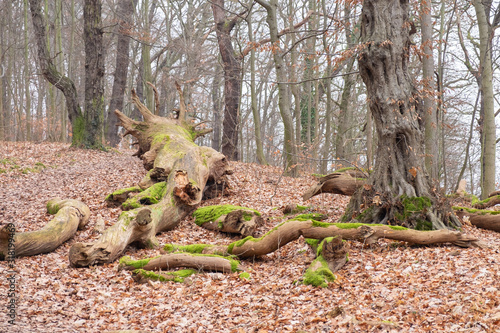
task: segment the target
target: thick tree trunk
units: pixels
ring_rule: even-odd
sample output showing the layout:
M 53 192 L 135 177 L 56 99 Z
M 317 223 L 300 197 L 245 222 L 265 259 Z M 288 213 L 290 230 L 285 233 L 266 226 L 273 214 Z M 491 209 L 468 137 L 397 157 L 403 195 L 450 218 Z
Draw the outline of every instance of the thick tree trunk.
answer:
M 3 260 L 12 255 L 8 252 L 12 250 L 15 257 L 30 256 L 53 251 L 63 243 L 72 237 L 76 233 L 77 229 L 82 229 L 88 222 L 90 215 L 90 211 L 88 207 L 80 201 L 74 200 L 68 200 L 52 199 L 47 204 L 47 211 L 51 214 L 55 214 L 54 218 L 45 225 L 41 230 L 21 233 L 17 233 L 8 225 L 0 229 L 0 260 Z M 10 240 L 12 232 L 14 232 L 13 239 Z M 11 242 L 15 247 L 9 248 Z
M 222 152 L 230 160 L 239 160 L 238 141 L 239 128 L 240 124 L 239 105 L 241 90 L 241 59 L 236 57 L 232 44 L 230 33 L 235 25 L 237 17 L 231 20 L 225 17 L 224 0 L 215 0 L 211 2 L 214 17 L 219 48 L 220 53 L 224 70 L 224 98 L 225 104 L 222 140 Z
M 479 228 L 500 232 L 500 213 L 496 211 L 480 210 L 473 210 L 461 207 L 453 207 L 456 211 L 457 216 L 463 219 L 467 217 L 470 223 L 475 226 Z
M 196 137 L 206 134 L 208 130 L 196 130 L 196 125 L 191 125 L 185 120 L 186 108 L 181 94 L 179 119 L 168 119 L 153 114 L 141 103 L 133 91 L 132 99 L 144 118 L 144 122 L 132 120 L 119 111 L 115 111 L 123 126 L 126 130 L 126 134 L 132 134 L 138 141 L 139 149 L 136 155 L 142 159 L 146 169 L 150 171 L 141 183 L 151 185 L 162 182 L 166 182 L 161 190 L 160 200 L 156 203 L 148 201 L 137 200 L 135 209 L 122 213 L 117 223 L 106 230 L 97 242 L 93 244 L 75 244 L 70 251 L 70 261 L 73 265 L 78 267 L 110 262 L 116 259 L 129 243 L 136 242 L 144 246 L 151 246 L 158 245 L 155 236 L 159 232 L 172 229 L 198 205 L 202 198 L 203 190 L 206 184 L 215 182 L 230 171 L 228 163 L 223 155 L 208 147 L 198 147 L 193 141 Z
M 106 129 L 106 139 L 111 146 L 116 146 L 120 141 L 117 128 L 118 124 L 118 119 L 113 110 L 123 110 L 124 96 L 127 80 L 129 61 L 130 38 L 127 31 L 131 28 L 132 17 L 137 0 L 122 0 L 118 3 L 117 16 L 118 23 L 116 30 L 117 36 L 116 62 L 113 85 L 111 99 L 108 110 L 108 115 Z
M 103 32 L 101 26 L 101 0 L 86 0 L 84 7 L 84 30 L 85 52 L 85 135 L 83 145 L 87 148 L 102 148 L 102 127 L 104 111 L 104 67 Z
M 363 3 L 361 26 L 361 36 L 365 45 L 358 59 L 361 76 L 366 86 L 369 106 L 374 118 L 378 139 L 377 159 L 374 170 L 365 186 L 352 197 L 344 219 L 349 220 L 355 218 L 361 222 L 404 225 L 411 228 L 422 227 L 436 229 L 460 227 L 460 222 L 454 214 L 446 200 L 438 198 L 437 190 L 431 186 L 421 159 L 423 152 L 423 121 L 424 115 L 419 101 L 418 92 L 414 87 L 407 68 L 410 48 L 410 30 L 412 26 L 408 17 L 408 2 L 400 0 L 368 0 Z M 412 207 L 405 207 L 405 204 L 412 204 Z

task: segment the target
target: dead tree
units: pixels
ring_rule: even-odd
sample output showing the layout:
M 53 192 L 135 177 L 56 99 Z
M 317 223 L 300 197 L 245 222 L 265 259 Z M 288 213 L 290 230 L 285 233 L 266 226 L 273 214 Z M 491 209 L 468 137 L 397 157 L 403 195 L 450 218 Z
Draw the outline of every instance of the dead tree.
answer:
M 121 214 L 118 221 L 105 231 L 95 243 L 75 243 L 70 250 L 69 259 L 74 266 L 79 267 L 105 263 L 114 261 L 130 243 L 151 247 L 158 245 L 155 235 L 160 232 L 173 229 L 185 217 L 192 212 L 200 202 L 206 185 L 215 183 L 231 171 L 224 155 L 208 147 L 197 146 L 194 141 L 197 137 L 210 133 L 210 129 L 202 128 L 189 119 L 180 86 L 176 85 L 180 99 L 179 114 L 177 119 L 166 118 L 155 115 L 141 103 L 137 95 L 132 90 L 132 100 L 145 119 L 141 122 L 130 119 L 117 109 L 115 112 L 121 124 L 126 130 L 125 135 L 131 134 L 137 139 L 138 149 L 135 155 L 141 159 L 148 173 L 138 185 L 143 191 L 138 194 L 142 199 L 148 191 L 160 199 L 156 202 L 145 200 L 137 200 L 131 209 Z M 129 197 L 135 192 L 128 192 Z

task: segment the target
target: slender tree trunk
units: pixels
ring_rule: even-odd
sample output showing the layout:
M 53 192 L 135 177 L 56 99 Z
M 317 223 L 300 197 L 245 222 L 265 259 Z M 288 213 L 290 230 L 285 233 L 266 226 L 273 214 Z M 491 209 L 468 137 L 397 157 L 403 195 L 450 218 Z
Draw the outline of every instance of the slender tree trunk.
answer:
M 261 128 L 261 123 L 260 112 L 257 106 L 257 98 L 255 78 L 255 49 L 252 48 L 250 55 L 250 68 L 251 80 L 250 84 L 251 96 L 251 107 L 253 116 L 254 124 L 254 128 L 256 148 L 257 161 L 261 164 L 265 165 L 267 162 L 264 155 L 262 139 Z M 252 19 L 250 16 L 247 19 L 249 33 L 248 34 L 250 43 L 254 42 L 253 36 Z
M 37 46 L 38 55 L 40 66 L 42 73 L 47 80 L 56 87 L 64 94 L 66 101 L 66 105 L 68 112 L 68 116 L 72 125 L 73 134 L 72 139 L 73 146 L 78 146 L 83 142 L 84 124 L 84 119 L 78 101 L 76 88 L 73 82 L 69 78 L 58 72 L 49 53 L 45 28 L 45 23 L 41 11 L 41 0 L 30 0 L 30 8 Z
M 239 106 L 241 90 L 241 60 L 235 56 L 235 52 L 233 48 L 230 35 L 231 31 L 236 24 L 236 20 L 230 20 L 225 17 L 224 0 L 214 0 L 212 3 L 212 9 L 216 26 L 217 39 L 223 67 L 224 71 L 224 98 L 225 104 L 222 140 L 222 153 L 230 160 L 239 160 L 238 137 L 240 122 Z
M 425 166 L 428 173 L 432 180 L 439 181 L 438 176 L 438 168 L 437 119 L 436 114 L 437 110 L 435 98 L 434 67 L 432 32 L 431 0 L 423 0 L 420 2 L 421 8 L 421 27 L 423 54 L 422 60 L 423 68 L 423 102 L 425 126 Z
M 28 26 L 28 0 L 24 0 L 24 59 L 25 65 L 24 77 L 26 106 L 25 105 L 26 115 L 26 140 L 31 142 L 31 106 L 30 83 L 30 74 L 29 49 Z
M 110 104 L 108 109 L 108 113 L 106 129 L 106 139 L 111 146 L 116 146 L 120 141 L 117 127 L 118 123 L 118 119 L 114 111 L 117 109 L 123 112 L 124 94 L 126 87 L 128 72 L 129 61 L 130 39 L 127 31 L 131 28 L 132 17 L 137 0 L 122 0 L 118 3 L 117 16 L 118 24 L 116 30 L 117 36 L 117 44 L 114 80 L 113 85 Z
M 278 0 L 267 1 L 263 0 L 255 0 L 266 9 L 267 15 L 266 20 L 269 27 L 270 39 L 273 49 L 273 55 L 277 79 L 278 81 L 278 94 L 279 98 L 278 102 L 281 117 L 283 121 L 284 131 L 284 145 L 285 149 L 284 153 L 285 165 L 285 173 L 295 177 L 299 171 L 293 125 L 293 119 L 290 110 L 290 101 L 287 86 L 286 87 L 287 76 L 278 34 L 277 15 Z
M 101 4 L 100 0 L 86 0 L 84 7 L 84 30 L 85 52 L 85 135 L 83 145 L 88 148 L 102 148 L 101 136 L 104 106 L 104 67 L 103 44 L 103 33 L 101 27 Z
M 481 82 L 480 87 L 482 94 L 484 110 L 482 117 L 481 154 L 481 199 L 487 198 L 488 194 L 495 190 L 495 175 L 496 134 L 494 105 L 493 82 L 493 75 L 490 32 L 489 23 L 486 15 L 485 8 L 481 0 L 474 0 L 473 2 L 475 9 L 478 22 L 478 26 L 480 37 L 480 78 Z
M 222 97 L 220 91 L 221 77 L 218 73 L 220 69 L 219 65 L 216 68 L 216 72 L 213 79 L 212 86 L 212 93 L 213 115 L 213 133 L 211 146 L 214 150 L 219 151 L 221 150 L 221 126 L 222 104 L 222 100 L 221 102 Z

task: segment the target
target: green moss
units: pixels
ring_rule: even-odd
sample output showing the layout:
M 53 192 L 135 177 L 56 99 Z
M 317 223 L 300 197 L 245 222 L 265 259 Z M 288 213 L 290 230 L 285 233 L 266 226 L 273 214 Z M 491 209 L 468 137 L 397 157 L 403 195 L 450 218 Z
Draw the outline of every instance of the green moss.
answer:
M 126 193 L 142 192 L 143 191 L 139 186 L 135 186 L 133 187 L 132 187 L 120 189 L 111 193 L 112 194 L 108 194 L 105 199 L 107 201 L 113 200 L 113 196 L 117 196 Z
M 239 278 L 242 279 L 250 280 L 251 278 L 249 273 L 247 272 L 243 272 L 239 274 Z
M 85 120 L 82 114 L 81 114 L 76 117 L 76 118 L 72 123 L 72 147 L 81 147 L 84 141 L 85 127 Z
M 321 221 L 327 218 L 327 215 L 318 213 L 310 213 L 308 214 L 304 214 L 298 215 L 293 218 L 293 220 L 305 221 L 310 220 Z
M 205 248 L 209 248 L 214 246 L 210 244 L 200 244 L 184 245 L 166 244 L 163 249 L 168 253 L 177 252 L 197 253 L 201 254 Z
M 307 269 L 304 275 L 303 284 L 307 285 L 311 285 L 317 287 L 321 287 L 325 288 L 328 287 L 328 282 L 334 282 L 336 278 L 332 271 L 328 268 L 328 264 L 324 258 L 320 256 L 313 261 L 310 266 L 311 267 L 315 266 L 319 262 L 322 266 L 314 271 L 310 268 Z
M 53 215 L 57 214 L 60 208 L 58 205 L 54 204 L 52 204 L 52 201 L 49 201 L 46 205 L 47 213 Z
M 150 205 L 158 203 L 162 199 L 166 192 L 166 182 L 158 182 L 151 186 L 147 189 L 141 192 L 137 195 L 133 197 L 126 200 L 122 205 L 122 209 L 127 210 L 138 208 L 144 205 Z
M 139 260 L 133 260 L 128 256 L 123 256 L 119 261 L 119 263 L 120 265 L 131 266 L 136 269 L 139 269 L 147 265 L 151 260 L 160 257 L 158 256 L 152 258 L 148 258 Z
M 214 206 L 208 206 L 197 209 L 193 214 L 193 216 L 195 219 L 195 223 L 200 226 L 205 223 L 210 222 L 215 222 L 220 216 L 226 215 L 235 210 L 241 210 L 245 211 L 243 215 L 246 221 L 247 218 L 252 219 L 252 214 L 250 211 L 254 213 L 260 217 L 260 213 L 256 210 L 250 208 L 230 205 L 216 205 Z
M 197 273 L 197 270 L 191 269 L 185 269 L 172 272 L 164 272 L 161 274 L 150 271 L 146 271 L 142 269 L 137 269 L 133 271 L 134 274 L 138 274 L 145 278 L 156 281 L 166 282 L 167 281 L 171 281 L 175 282 L 180 283 L 184 282 L 185 278 Z
M 228 253 L 232 254 L 234 247 L 240 247 L 246 243 L 248 241 L 253 241 L 255 242 L 259 240 L 264 237 L 264 236 L 258 239 L 255 239 L 255 238 L 251 236 L 250 236 L 245 237 L 245 238 L 235 242 L 229 244 L 227 249 Z
M 500 211 L 485 210 L 469 208 L 456 206 L 453 206 L 453 209 L 457 211 L 460 210 L 462 210 L 472 214 L 485 215 L 500 215 Z
M 166 134 L 158 134 L 156 135 L 155 135 L 151 143 L 152 147 L 154 145 L 161 144 L 165 144 L 169 142 L 170 140 L 170 136 Z
M 309 245 L 315 252 L 321 240 L 317 239 L 315 239 L 305 238 L 305 243 Z
M 359 227 L 364 225 L 369 226 L 385 226 L 390 228 L 394 230 L 407 230 L 407 228 L 399 226 L 386 225 L 382 224 L 378 224 L 356 223 L 325 223 L 323 222 L 313 221 L 313 226 L 316 227 L 322 227 L 326 228 L 331 226 L 335 226 L 341 229 L 354 229 L 359 228 Z
M 354 167 L 344 167 L 346 168 L 341 168 L 334 171 L 334 173 L 340 173 L 345 172 L 351 170 L 356 170 L 356 168 Z

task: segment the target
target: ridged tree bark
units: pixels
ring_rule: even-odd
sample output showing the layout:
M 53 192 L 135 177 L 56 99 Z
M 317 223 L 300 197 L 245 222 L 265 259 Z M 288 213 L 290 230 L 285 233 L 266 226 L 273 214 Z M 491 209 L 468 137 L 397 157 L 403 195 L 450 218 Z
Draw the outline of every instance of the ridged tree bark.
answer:
M 413 228 L 417 227 L 437 229 L 461 226 L 460 222 L 445 199 L 440 197 L 436 190 L 432 187 L 421 158 L 423 151 L 423 113 L 417 92 L 408 71 L 411 26 L 408 13 L 409 3 L 405 0 L 366 0 L 363 4 L 361 23 L 361 38 L 365 48 L 360 53 L 358 60 L 361 76 L 366 86 L 368 103 L 374 118 L 378 140 L 377 156 L 374 169 L 366 185 L 353 195 L 343 220 L 357 219 L 362 222 L 389 224 L 398 224 Z
M 130 39 L 128 32 L 130 28 L 132 20 L 132 17 L 137 0 L 121 0 L 118 5 L 117 14 L 117 26 L 116 30 L 117 36 L 117 46 L 114 78 L 110 104 L 109 105 L 107 116 L 106 133 L 106 139 L 111 146 L 115 146 L 119 143 L 121 139 L 118 134 L 118 119 L 114 111 L 115 109 L 123 110 L 124 98 L 124 93 L 126 88 L 129 63 Z
M 239 108 L 239 103 L 241 91 L 241 60 L 236 57 L 235 52 L 233 48 L 230 34 L 237 21 L 237 18 L 229 19 L 225 17 L 226 13 L 224 7 L 224 0 L 214 0 L 211 2 L 215 23 L 219 49 L 222 60 L 224 72 L 224 106 L 225 104 L 224 114 L 222 140 L 222 153 L 230 160 L 239 160 L 238 137 L 240 121 Z
M 101 26 L 101 9 L 102 5 L 100 0 L 86 0 L 84 6 L 84 31 L 85 53 L 85 134 L 83 144 L 86 148 L 102 148 L 102 128 L 104 108 L 104 66 L 103 43 L 103 32 Z

